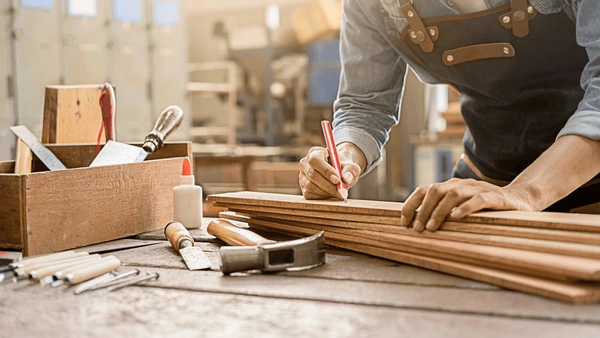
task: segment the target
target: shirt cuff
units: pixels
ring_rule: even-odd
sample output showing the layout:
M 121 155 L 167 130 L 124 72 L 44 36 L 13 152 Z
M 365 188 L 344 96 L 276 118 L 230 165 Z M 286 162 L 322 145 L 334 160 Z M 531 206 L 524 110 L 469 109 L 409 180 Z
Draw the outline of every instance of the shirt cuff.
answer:
M 564 128 L 558 133 L 557 139 L 566 135 L 579 135 L 594 140 L 600 140 L 600 112 L 588 110 L 576 112 L 567 122 Z
M 338 127 L 333 130 L 336 146 L 345 142 L 349 142 L 357 146 L 364 154 L 366 159 L 367 165 L 360 177 L 364 176 L 374 168 L 382 159 L 381 152 L 377 143 L 374 138 L 362 129 L 351 127 Z

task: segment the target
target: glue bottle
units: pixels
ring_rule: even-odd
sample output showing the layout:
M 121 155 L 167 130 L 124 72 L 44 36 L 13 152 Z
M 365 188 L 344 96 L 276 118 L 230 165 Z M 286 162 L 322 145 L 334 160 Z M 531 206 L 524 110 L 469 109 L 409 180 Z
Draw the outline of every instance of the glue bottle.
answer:
M 174 205 L 174 221 L 182 223 L 186 229 L 194 229 L 202 227 L 203 202 L 202 195 L 202 187 L 195 185 L 194 177 L 191 172 L 191 166 L 189 158 L 186 157 L 183 162 L 182 167 L 182 175 L 180 179 L 180 186 L 173 187 Z

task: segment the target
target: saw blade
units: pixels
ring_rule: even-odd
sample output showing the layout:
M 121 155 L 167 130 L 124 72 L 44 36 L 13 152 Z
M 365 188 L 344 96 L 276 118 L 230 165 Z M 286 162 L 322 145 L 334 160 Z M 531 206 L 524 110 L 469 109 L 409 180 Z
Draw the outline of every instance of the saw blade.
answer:
M 200 247 L 188 247 L 180 250 L 179 251 L 185 262 L 189 270 L 201 270 L 208 269 L 212 267 L 212 265 L 209 259 Z

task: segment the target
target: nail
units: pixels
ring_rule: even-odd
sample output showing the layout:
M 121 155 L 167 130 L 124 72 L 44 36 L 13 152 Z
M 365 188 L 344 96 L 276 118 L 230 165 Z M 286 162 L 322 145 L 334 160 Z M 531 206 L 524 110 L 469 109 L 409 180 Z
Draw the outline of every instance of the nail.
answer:
M 436 224 L 435 220 L 431 219 L 427 222 L 426 227 L 426 229 L 430 231 L 434 231 L 435 229 Z
M 403 215 L 402 214 L 400 221 L 401 226 L 405 227 L 409 224 L 406 223 L 408 223 L 406 217 Z
M 422 223 L 420 221 L 416 220 L 415 221 L 413 225 L 413 230 L 419 232 L 423 231 L 424 227 Z
M 347 183 L 351 183 L 353 181 L 354 175 L 352 173 L 348 172 L 346 172 L 343 176 L 343 177 L 346 182 Z
M 337 175 L 332 174 L 330 177 L 330 181 L 334 184 L 338 184 L 340 180 Z

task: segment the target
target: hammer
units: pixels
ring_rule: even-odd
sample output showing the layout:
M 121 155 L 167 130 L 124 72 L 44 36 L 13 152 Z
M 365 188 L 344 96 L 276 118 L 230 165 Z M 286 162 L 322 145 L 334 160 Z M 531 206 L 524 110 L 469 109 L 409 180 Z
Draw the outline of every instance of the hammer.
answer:
M 222 264 L 221 269 L 222 273 L 226 275 L 236 272 L 259 269 L 264 272 L 274 272 L 288 270 L 302 270 L 314 267 L 325 263 L 325 251 L 324 232 L 322 231 L 310 237 L 282 242 L 276 242 L 265 238 L 251 231 L 240 228 L 225 220 L 216 220 L 209 223 L 207 232 L 233 246 L 220 248 L 220 255 Z

